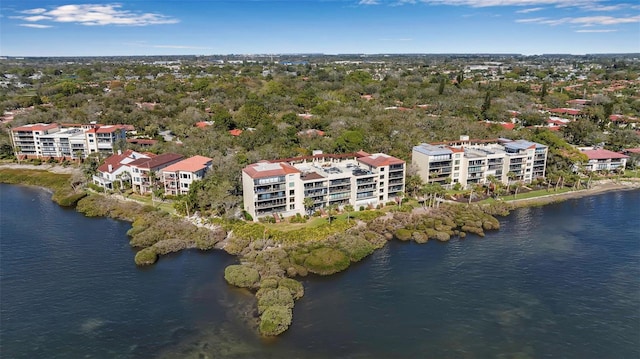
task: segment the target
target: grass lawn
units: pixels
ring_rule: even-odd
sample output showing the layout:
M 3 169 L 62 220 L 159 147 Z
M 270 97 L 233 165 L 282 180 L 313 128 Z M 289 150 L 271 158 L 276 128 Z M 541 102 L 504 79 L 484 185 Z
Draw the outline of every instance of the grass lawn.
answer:
M 507 202 L 510 201 L 520 199 L 527 199 L 539 197 L 556 194 L 565 193 L 573 190 L 570 188 L 561 188 L 556 191 L 552 189 L 548 191 L 545 189 L 528 192 L 519 194 L 515 197 L 512 195 L 501 197 L 503 201 Z M 489 201 L 485 203 L 490 203 Z
M 153 204 L 150 196 L 145 196 L 133 193 L 126 198 L 134 200 L 143 204 L 150 205 L 165 211 L 172 214 L 177 213 L 173 207 L 171 202 L 165 202 L 155 201 Z

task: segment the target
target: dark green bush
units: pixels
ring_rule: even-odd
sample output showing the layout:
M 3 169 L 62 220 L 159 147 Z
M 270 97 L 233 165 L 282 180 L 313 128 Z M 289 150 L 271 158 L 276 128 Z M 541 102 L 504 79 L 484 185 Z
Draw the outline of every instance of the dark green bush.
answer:
M 336 273 L 348 268 L 350 261 L 345 253 L 336 249 L 326 247 L 322 247 L 314 250 L 307 256 L 304 262 L 304 266 L 311 272 L 316 274 L 325 275 Z
M 261 333 L 266 336 L 276 336 L 287 330 L 291 323 L 292 319 L 292 310 L 284 306 L 273 306 L 266 309 L 261 315 L 259 329 Z
M 273 289 L 269 288 L 261 289 L 260 291 L 260 295 L 257 295 L 258 301 L 258 309 L 259 313 L 263 313 L 267 308 L 274 306 L 282 306 L 291 309 L 294 305 L 294 300 L 289 289 L 282 287 Z
M 145 248 L 137 252 L 135 256 L 135 263 L 138 265 L 147 265 L 154 264 L 156 261 L 158 256 L 153 247 L 148 247 L 150 248 Z
M 224 277 L 227 282 L 232 285 L 243 288 L 253 288 L 257 286 L 260 279 L 260 275 L 256 269 L 243 265 L 231 265 L 226 267 Z
M 407 229 L 402 228 L 397 230 L 396 230 L 394 234 L 396 238 L 397 238 L 402 241 L 407 241 L 411 239 L 411 235 L 412 235 L 411 231 Z
M 299 299 L 304 296 L 304 289 L 303 285 L 299 281 L 289 278 L 281 278 L 278 284 L 278 288 L 285 288 L 289 290 L 294 300 Z

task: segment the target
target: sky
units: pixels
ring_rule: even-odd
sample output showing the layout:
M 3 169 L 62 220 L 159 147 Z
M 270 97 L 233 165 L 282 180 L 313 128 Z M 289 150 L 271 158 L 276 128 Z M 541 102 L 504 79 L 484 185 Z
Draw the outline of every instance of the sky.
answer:
M 640 53 L 640 1 L 572 0 L 132 0 L 116 2 L 99 0 L 84 2 L 77 0 L 1 0 L 0 5 L 0 56 L 120 56 L 145 55 L 293 54 L 300 53 L 349 54 L 454 53 L 515 53 L 527 55 L 556 53 L 569 54 L 608 53 Z

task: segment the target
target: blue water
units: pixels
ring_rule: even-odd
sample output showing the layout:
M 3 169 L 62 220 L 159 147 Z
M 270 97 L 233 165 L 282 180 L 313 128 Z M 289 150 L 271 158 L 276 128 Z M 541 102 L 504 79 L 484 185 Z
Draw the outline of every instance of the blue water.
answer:
M 125 233 L 130 224 L 107 219 L 90 219 L 52 203 L 47 192 L 27 187 L 0 185 L 0 353 L 2 358 L 71 358 L 82 357 L 103 358 L 196 357 L 201 354 L 213 358 L 295 357 L 410 358 L 640 358 L 640 191 L 613 192 L 537 208 L 519 209 L 501 220 L 502 229 L 483 238 L 473 236 L 447 243 L 430 242 L 423 245 L 393 242 L 337 276 L 303 278 L 306 295 L 295 305 L 293 326 L 276 340 L 260 340 L 238 312 L 252 311 L 252 297 L 223 283 L 223 268 L 236 260 L 220 251 L 207 252 L 187 251 L 161 258 L 157 264 L 143 270 L 135 266 Z

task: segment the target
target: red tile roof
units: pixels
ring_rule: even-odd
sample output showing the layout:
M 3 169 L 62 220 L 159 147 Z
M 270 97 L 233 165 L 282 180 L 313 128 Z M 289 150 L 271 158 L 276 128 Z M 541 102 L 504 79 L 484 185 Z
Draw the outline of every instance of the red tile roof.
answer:
M 123 161 L 127 158 L 135 158 L 136 152 L 131 150 L 127 150 L 121 154 L 115 154 L 105 159 L 104 163 L 100 166 L 99 166 L 97 170 L 104 173 L 112 173 L 124 165 Z M 112 167 L 111 171 L 109 171 L 109 165 L 113 166 Z M 143 156 L 139 159 L 145 159 Z
M 379 167 L 392 165 L 397 164 L 403 164 L 406 162 L 399 159 L 382 153 L 373 154 L 368 156 L 357 158 L 358 161 L 374 167 Z
M 636 154 L 640 154 L 640 147 L 636 148 L 633 148 L 625 149 L 622 151 Z
M 212 163 L 212 159 L 207 157 L 197 155 L 173 164 L 163 169 L 163 171 L 168 172 L 176 172 L 180 171 L 189 172 L 196 172 L 205 168 Z
M 565 114 L 570 115 L 577 115 L 581 114 L 581 111 L 577 109 L 567 108 L 556 108 L 554 109 L 550 109 L 549 111 L 553 113 Z
M 170 163 L 174 162 L 183 158 L 183 156 L 178 154 L 170 153 L 164 153 L 166 154 L 161 154 L 150 159 L 141 159 L 134 161 L 129 164 L 130 166 L 139 168 L 144 169 L 154 169 Z
M 302 172 L 291 165 L 282 162 L 276 163 L 272 163 L 264 161 L 260 161 L 262 162 L 255 163 L 247 166 L 242 170 L 253 179 L 260 178 L 280 176 L 284 176 L 288 174 L 300 173 Z
M 597 149 L 595 150 L 583 150 L 582 153 L 586 154 L 589 159 L 589 160 L 610 159 L 615 159 L 628 158 L 630 157 L 619 153 L 603 149 Z
M 21 131 L 29 132 L 38 131 L 44 131 L 56 128 L 59 126 L 55 123 L 47 124 L 40 123 L 36 123 L 38 124 L 31 124 L 18 127 L 12 129 L 12 131 L 16 132 Z

